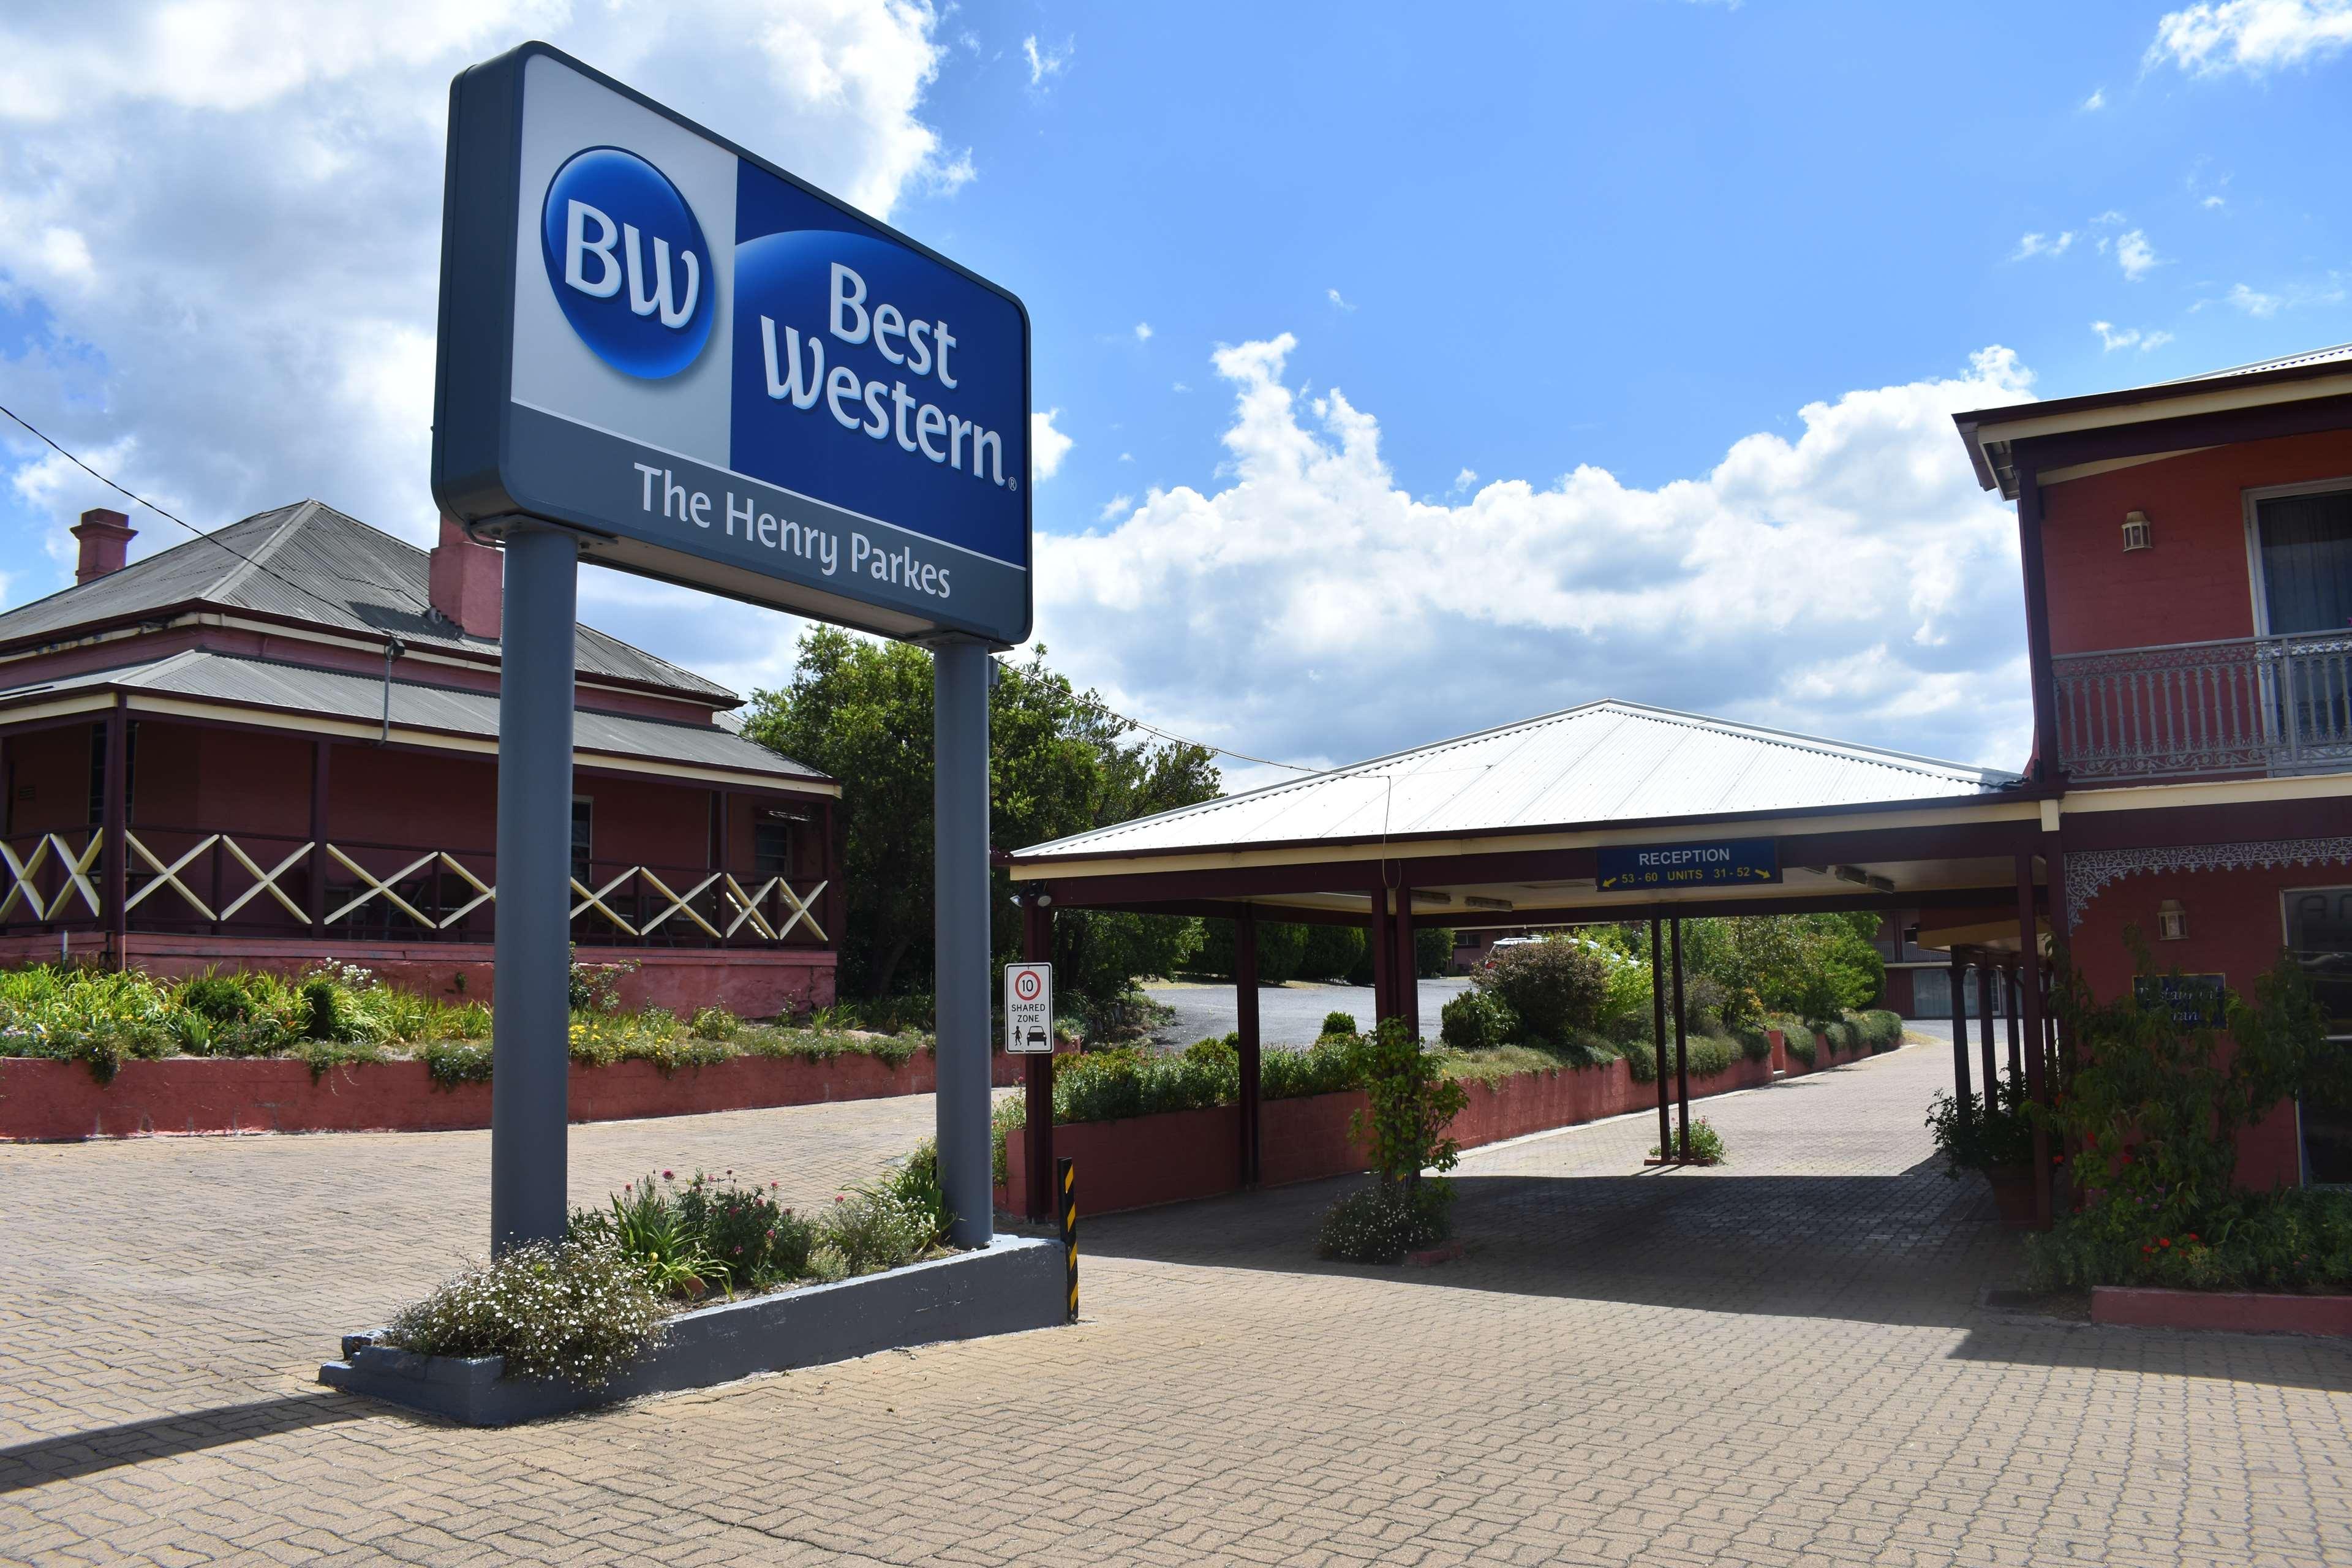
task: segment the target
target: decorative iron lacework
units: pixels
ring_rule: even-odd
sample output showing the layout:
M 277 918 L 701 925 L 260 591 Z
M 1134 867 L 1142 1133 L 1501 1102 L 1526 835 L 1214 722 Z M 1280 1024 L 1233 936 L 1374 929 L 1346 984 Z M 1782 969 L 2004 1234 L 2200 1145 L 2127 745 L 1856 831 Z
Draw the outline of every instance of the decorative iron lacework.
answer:
M 2106 887 L 2130 875 L 2151 872 L 2190 872 L 2352 863 L 2352 837 L 2342 837 L 2146 848 L 2069 852 L 2064 856 L 2067 895 L 2067 925 L 2070 931 L 2079 925 L 2090 901 Z

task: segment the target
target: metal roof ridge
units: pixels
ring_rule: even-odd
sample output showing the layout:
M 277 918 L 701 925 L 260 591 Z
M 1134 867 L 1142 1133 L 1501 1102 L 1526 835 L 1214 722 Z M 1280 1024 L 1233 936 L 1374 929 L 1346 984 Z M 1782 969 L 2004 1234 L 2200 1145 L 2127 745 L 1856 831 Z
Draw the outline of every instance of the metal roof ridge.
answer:
M 265 563 L 321 506 L 315 499 L 307 498 L 290 508 L 285 520 L 256 548 L 247 552 L 236 551 L 224 541 L 218 541 L 220 547 L 239 558 L 236 564 L 214 582 L 204 596 L 228 599 L 254 576 L 266 570 Z M 215 540 L 223 530 L 215 530 L 202 537 Z M 193 538 L 174 549 L 203 542 Z
M 2294 353 L 2143 384 L 2147 386 L 2172 386 L 2322 361 L 2329 356 L 2352 356 L 2352 341 Z
M 1923 774 L 1971 776 L 1982 783 L 1994 779 L 2021 783 L 2021 774 L 1824 737 L 1635 703 L 1620 705 L 1662 721 L 1723 733 L 1734 733 L 1759 742 Z

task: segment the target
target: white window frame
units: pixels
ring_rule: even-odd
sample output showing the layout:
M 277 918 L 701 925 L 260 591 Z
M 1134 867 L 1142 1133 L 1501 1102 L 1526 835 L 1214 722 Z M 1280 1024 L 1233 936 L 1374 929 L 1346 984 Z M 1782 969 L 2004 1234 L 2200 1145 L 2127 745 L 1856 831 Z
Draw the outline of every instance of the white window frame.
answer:
M 2242 506 L 2254 636 L 2271 637 L 2265 575 L 2263 570 L 2258 506 L 2263 500 L 2340 492 L 2352 492 L 2352 475 L 2322 479 L 2241 489 Z

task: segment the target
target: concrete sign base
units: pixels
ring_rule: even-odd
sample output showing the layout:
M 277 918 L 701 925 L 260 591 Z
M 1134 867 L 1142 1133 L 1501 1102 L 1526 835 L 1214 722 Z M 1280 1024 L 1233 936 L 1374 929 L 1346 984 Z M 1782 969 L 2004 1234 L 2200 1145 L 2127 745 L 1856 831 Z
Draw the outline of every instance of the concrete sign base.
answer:
M 502 1377 L 503 1359 L 425 1356 L 375 1344 L 372 1333 L 345 1336 L 343 1359 L 320 1365 L 319 1379 L 331 1386 L 479 1426 L 505 1426 L 646 1395 L 713 1385 L 767 1372 L 828 1363 L 883 1351 L 1058 1325 L 1064 1321 L 1064 1268 L 1059 1247 L 1044 1239 L 998 1236 L 987 1247 L 883 1273 L 697 1309 L 672 1319 L 665 1343 L 601 1388 L 588 1389 L 557 1380 Z

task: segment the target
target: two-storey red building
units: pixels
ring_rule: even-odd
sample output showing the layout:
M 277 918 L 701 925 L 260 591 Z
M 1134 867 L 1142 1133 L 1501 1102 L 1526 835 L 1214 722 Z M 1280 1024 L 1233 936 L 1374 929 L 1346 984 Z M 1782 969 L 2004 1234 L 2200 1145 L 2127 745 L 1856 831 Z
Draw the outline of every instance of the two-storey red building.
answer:
M 2160 967 L 2217 977 L 2242 992 L 2287 949 L 2313 973 L 2336 1027 L 2352 1039 L 2352 344 L 2154 386 L 1964 413 L 1958 423 L 1981 481 L 2018 503 L 2036 725 L 2032 782 L 2041 794 L 2053 921 L 2063 921 L 2077 961 L 2103 995 L 2130 986 L 2126 927 L 2143 932 Z M 2309 1103 L 2284 1110 L 2248 1136 L 2240 1166 L 2246 1182 L 2352 1181 L 2352 1112 Z
M 434 994 L 489 996 L 497 879 L 495 841 L 501 558 L 449 523 L 428 553 L 312 500 L 260 514 L 126 565 L 131 529 L 118 511 L 84 513 L 77 585 L 0 616 L 0 963 L 68 955 L 180 974 L 215 965 L 298 969 L 327 959 L 356 963 Z M 831 1003 L 842 899 L 835 830 L 835 782 L 743 739 L 723 718 L 741 699 L 709 680 L 584 626 L 577 633 L 574 792 L 547 809 L 570 812 L 574 848 L 572 932 L 584 956 L 637 961 L 623 989 L 629 1001 L 688 1007 L 715 1001 L 759 1016 Z

